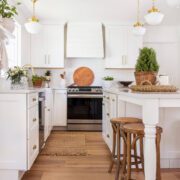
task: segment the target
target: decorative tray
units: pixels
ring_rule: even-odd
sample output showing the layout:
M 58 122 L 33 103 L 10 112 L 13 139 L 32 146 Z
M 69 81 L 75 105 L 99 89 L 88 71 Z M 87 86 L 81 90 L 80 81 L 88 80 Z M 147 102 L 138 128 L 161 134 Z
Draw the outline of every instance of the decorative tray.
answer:
M 174 87 L 176 86 L 166 85 L 133 85 L 129 88 L 133 91 L 140 92 L 177 92 L 178 88 Z

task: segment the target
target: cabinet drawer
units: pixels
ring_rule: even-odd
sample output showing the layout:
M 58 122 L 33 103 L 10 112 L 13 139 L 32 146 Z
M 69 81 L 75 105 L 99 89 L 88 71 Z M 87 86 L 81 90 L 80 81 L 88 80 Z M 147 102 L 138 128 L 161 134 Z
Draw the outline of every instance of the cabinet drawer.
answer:
M 31 130 L 32 132 L 34 128 L 38 128 L 39 126 L 38 110 L 38 105 L 36 105 L 28 109 L 28 139 L 30 138 Z
M 30 169 L 36 158 L 39 153 L 39 130 L 37 126 L 36 128 L 34 128 L 30 135 L 30 139 L 28 141 L 28 170 Z
M 28 108 L 29 108 L 37 104 L 38 104 L 38 94 L 36 93 L 31 93 L 33 94 L 29 94 L 28 97 Z

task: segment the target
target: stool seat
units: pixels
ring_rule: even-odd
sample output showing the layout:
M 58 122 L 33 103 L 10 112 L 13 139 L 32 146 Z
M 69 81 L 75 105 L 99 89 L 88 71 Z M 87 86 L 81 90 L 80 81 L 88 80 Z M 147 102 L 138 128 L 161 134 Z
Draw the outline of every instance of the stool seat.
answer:
M 141 123 L 142 121 L 142 119 L 130 117 L 122 117 L 118 118 L 115 118 L 111 119 L 111 123 L 121 124 L 132 123 Z
M 144 135 L 145 132 L 144 131 L 145 127 L 144 129 L 144 124 L 140 123 L 130 123 L 132 124 L 127 124 L 123 125 L 123 128 L 124 132 L 129 133 L 127 132 L 134 133 L 136 134 L 136 133 Z M 156 134 L 161 134 L 163 130 L 161 127 L 157 126 L 156 129 Z

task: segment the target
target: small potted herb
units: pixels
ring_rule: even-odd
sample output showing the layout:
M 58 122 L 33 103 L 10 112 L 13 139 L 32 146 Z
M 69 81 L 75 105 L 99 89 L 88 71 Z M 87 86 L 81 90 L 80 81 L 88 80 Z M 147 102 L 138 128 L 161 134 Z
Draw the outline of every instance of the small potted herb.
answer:
M 107 76 L 103 78 L 103 86 L 104 88 L 108 88 L 112 87 L 112 86 L 114 79 L 114 78 L 110 76 Z
M 45 77 L 47 81 L 50 81 L 51 79 L 51 71 L 49 70 L 48 69 L 45 73 Z
M 159 70 L 159 65 L 156 58 L 156 53 L 154 49 L 145 47 L 144 48 L 140 50 L 140 52 L 135 69 L 135 74 L 136 84 L 138 85 L 142 85 L 144 81 L 145 82 L 148 82 L 152 84 L 152 85 L 156 84 L 156 77 Z
M 16 6 L 21 4 L 22 3 L 18 2 L 14 5 L 10 5 L 7 0 L 1 0 L 0 3 L 0 15 L 2 18 L 1 17 L 1 22 L 2 26 L 10 32 L 12 33 L 14 31 L 15 27 L 15 23 L 13 18 L 15 15 L 19 15 L 18 14 Z
M 33 87 L 37 88 L 41 88 L 43 83 L 44 80 L 45 82 L 45 77 L 43 76 L 33 75 L 32 78 Z

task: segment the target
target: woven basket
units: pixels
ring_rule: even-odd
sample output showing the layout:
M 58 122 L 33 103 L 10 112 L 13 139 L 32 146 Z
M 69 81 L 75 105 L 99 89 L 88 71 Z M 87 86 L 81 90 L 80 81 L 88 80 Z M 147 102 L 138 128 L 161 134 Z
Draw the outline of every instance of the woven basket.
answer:
M 157 73 L 155 72 L 135 72 L 134 75 L 135 73 L 136 85 L 141 85 L 143 81 L 144 82 L 147 81 L 151 82 L 152 85 L 155 85 L 156 83 L 156 79 Z

